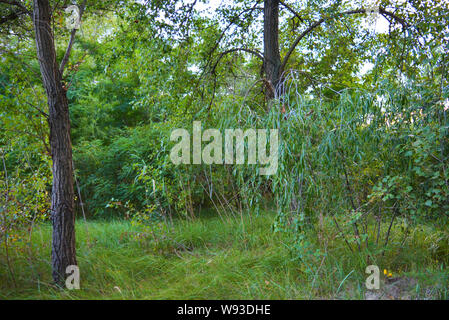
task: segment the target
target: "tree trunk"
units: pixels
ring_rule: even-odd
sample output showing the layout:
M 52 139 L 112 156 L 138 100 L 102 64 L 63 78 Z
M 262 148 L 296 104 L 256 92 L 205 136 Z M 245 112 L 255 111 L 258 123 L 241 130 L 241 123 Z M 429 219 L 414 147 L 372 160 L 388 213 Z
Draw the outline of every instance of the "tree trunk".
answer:
M 274 98 L 275 94 L 275 90 L 279 84 L 281 72 L 281 59 L 279 49 L 279 0 L 264 0 L 264 67 L 267 83 L 266 82 L 267 92 L 267 98 L 270 99 Z
M 51 217 L 53 226 L 52 249 L 52 276 L 56 284 L 63 285 L 65 281 L 65 272 L 68 265 L 76 265 L 75 234 L 74 194 L 73 183 L 72 152 L 70 133 L 70 124 L 68 103 L 65 90 L 62 84 L 60 71 L 57 64 L 53 33 L 51 27 L 51 12 L 48 0 L 34 0 L 33 22 L 35 31 L 37 53 L 42 77 L 48 100 L 49 114 L 50 138 L 51 153 L 53 162 L 52 170 L 53 174 L 53 179 L 51 203 Z

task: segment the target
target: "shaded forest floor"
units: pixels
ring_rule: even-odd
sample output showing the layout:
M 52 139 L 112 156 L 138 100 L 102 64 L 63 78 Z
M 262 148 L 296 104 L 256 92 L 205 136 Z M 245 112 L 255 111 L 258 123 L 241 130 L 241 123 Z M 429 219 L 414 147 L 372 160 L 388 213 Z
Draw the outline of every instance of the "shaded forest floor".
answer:
M 0 299 L 364 299 L 368 294 L 365 288 L 367 252 L 350 254 L 343 240 L 336 235 L 330 222 L 325 221 L 324 229 L 319 234 L 311 230 L 309 248 L 303 248 L 304 257 L 290 245 L 293 241 L 287 233 L 274 233 L 272 229 L 275 214 L 265 213 L 257 217 L 230 217 L 222 218 L 208 214 L 194 221 L 177 220 L 169 230 L 160 224 L 158 228 L 145 230 L 124 220 L 77 222 L 77 251 L 81 282 L 81 290 L 61 290 L 51 285 L 51 272 L 49 263 L 51 239 L 51 227 L 47 223 L 36 227 L 32 234 L 31 246 L 25 243 L 26 236 L 18 234 L 16 242 L 12 243 L 9 252 L 10 268 L 7 261 L 3 244 L 0 254 Z M 438 232 L 426 227 L 420 227 L 400 249 L 393 238 L 392 245 L 383 258 L 369 264 L 378 264 L 379 268 L 391 270 L 394 279 L 409 283 L 409 287 L 395 295 L 386 294 L 386 298 L 448 299 L 448 249 L 440 244 L 436 249 Z

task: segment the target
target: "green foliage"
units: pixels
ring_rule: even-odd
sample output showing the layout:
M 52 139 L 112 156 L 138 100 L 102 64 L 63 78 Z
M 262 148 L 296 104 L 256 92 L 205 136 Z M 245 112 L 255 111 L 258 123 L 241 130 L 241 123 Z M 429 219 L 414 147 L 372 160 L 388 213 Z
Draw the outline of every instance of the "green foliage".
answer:
M 282 133 L 279 172 L 273 179 L 273 189 L 276 195 L 279 216 L 276 226 L 278 230 L 291 229 L 296 236 L 295 243 L 292 247 L 300 260 L 320 253 L 309 252 L 310 241 L 306 231 L 324 216 L 334 217 L 335 226 L 344 238 L 350 251 L 366 249 L 372 258 L 384 253 L 394 232 L 401 233 L 405 227 L 404 239 L 408 237 L 410 225 L 415 226 L 428 221 L 446 224 L 448 216 L 448 179 L 447 172 L 449 136 L 446 112 L 440 103 L 436 103 L 433 96 L 421 88 L 384 88 L 372 94 L 361 91 L 348 90 L 340 94 L 339 100 L 330 103 L 302 98 L 297 95 L 287 96 L 283 103 L 288 108 L 280 127 Z M 388 221 L 388 225 L 382 229 L 380 221 Z M 420 91 L 420 99 L 412 92 Z M 295 86 L 294 78 L 290 85 Z
M 393 23 L 388 34 L 378 34 L 364 26 L 365 16 L 355 15 L 328 19 L 300 42 L 285 67 L 280 93 L 273 102 L 265 99 L 260 60 L 238 51 L 221 54 L 232 48 L 261 48 L 259 8 L 247 0 L 224 4 L 212 15 L 206 15 L 182 1 L 90 1 L 62 78 L 69 99 L 74 162 L 78 191 L 76 197 L 77 211 L 83 206 L 89 219 L 123 219 L 127 222 L 88 222 L 99 248 L 90 253 L 89 235 L 80 230 L 84 265 L 94 262 L 89 272 L 90 296 L 104 289 L 113 297 L 199 297 L 302 298 L 310 294 L 315 297 L 341 297 L 356 278 L 362 282 L 364 266 L 372 262 L 386 265 L 389 270 L 417 272 L 423 265 L 439 276 L 447 265 L 448 251 L 449 173 L 448 66 L 447 11 L 442 2 L 407 1 L 392 7 L 391 1 L 382 0 L 380 4 L 405 20 L 409 26 Z M 43 224 L 49 215 L 51 179 L 45 93 L 41 83 L 30 21 L 20 18 L 15 25 L 0 24 L 0 144 L 2 159 L 0 186 L 1 231 L 5 252 L 2 276 L 16 279 L 8 247 L 27 238 L 42 247 L 41 252 L 29 243 L 20 250 L 38 250 L 33 258 L 49 250 L 31 231 L 38 224 L 41 237 L 48 237 L 48 228 Z M 175 165 L 169 160 L 171 131 L 180 127 L 191 131 L 195 119 L 205 128 L 280 129 L 279 168 L 274 176 L 259 176 L 260 165 Z M 305 5 L 291 4 L 302 19 L 282 9 L 279 36 L 281 56 L 285 56 L 291 44 L 311 22 L 350 9 L 350 2 L 314 0 Z M 69 35 L 60 3 L 52 1 L 54 28 L 58 62 L 64 54 Z M 151 272 L 168 277 L 153 278 L 129 265 L 144 267 L 145 262 L 152 266 Z M 147 280 L 158 293 L 146 292 L 135 280 Z M 275 219 L 259 216 L 268 207 L 277 209 Z M 105 263 L 106 272 L 97 278 L 92 270 Z M 0 6 L 1 18 L 11 13 L 3 2 Z M 191 265 L 200 267 L 206 275 L 186 270 Z M 374 67 L 362 75 L 359 70 L 370 62 Z M 216 217 L 202 217 L 203 209 L 211 210 Z M 152 253 L 148 259 L 139 260 L 142 250 Z M 119 294 L 106 286 L 116 280 Z M 48 266 L 36 258 L 34 262 L 44 269 Z M 50 297 L 55 294 L 51 289 L 43 295 Z M 118 259 L 123 270 L 113 266 Z M 201 290 L 193 288 L 196 282 L 201 283 Z M 247 268 L 255 268 L 248 276 Z

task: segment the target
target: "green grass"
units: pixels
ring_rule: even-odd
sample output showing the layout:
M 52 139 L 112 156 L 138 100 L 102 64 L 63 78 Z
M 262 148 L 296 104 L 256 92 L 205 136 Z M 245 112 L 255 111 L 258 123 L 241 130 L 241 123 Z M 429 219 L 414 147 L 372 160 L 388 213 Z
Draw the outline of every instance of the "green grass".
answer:
M 81 278 L 81 290 L 61 290 L 51 285 L 50 255 L 51 229 L 48 224 L 37 226 L 32 234 L 31 246 L 26 245 L 23 238 L 11 244 L 9 250 L 12 270 L 14 274 L 15 284 L 9 271 L 3 246 L 0 257 L 0 298 L 5 299 L 319 299 L 358 299 L 363 298 L 367 252 L 350 254 L 341 238 L 337 237 L 324 247 L 314 234 L 310 234 L 311 253 L 306 251 L 300 260 L 291 245 L 292 241 L 287 234 L 271 232 L 275 215 L 266 213 L 258 217 L 227 218 L 223 221 L 218 217 L 210 216 L 191 221 L 178 220 L 170 230 L 158 229 L 151 235 L 127 221 L 77 221 L 77 252 Z M 423 229 L 415 234 L 400 251 L 393 246 L 383 258 L 375 262 L 382 268 L 387 268 L 399 274 L 412 275 L 418 279 L 417 293 L 434 287 L 434 298 L 447 298 L 447 251 L 443 254 L 444 261 L 436 259 L 430 248 L 437 242 L 432 236 L 436 231 Z M 334 232 L 330 223 L 326 225 L 328 234 Z

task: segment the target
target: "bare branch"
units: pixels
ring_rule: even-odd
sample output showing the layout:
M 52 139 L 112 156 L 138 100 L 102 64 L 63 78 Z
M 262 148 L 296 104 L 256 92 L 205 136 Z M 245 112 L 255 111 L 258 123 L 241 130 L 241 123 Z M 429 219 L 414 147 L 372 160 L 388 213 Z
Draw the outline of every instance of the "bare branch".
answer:
M 256 50 L 244 48 L 234 48 L 225 51 L 221 53 L 214 65 L 211 72 L 213 74 L 215 74 L 215 70 L 218 64 L 223 57 L 228 54 L 231 53 L 239 51 L 243 51 L 254 55 L 263 61 L 264 61 L 263 54 L 260 52 Z M 217 84 L 217 80 L 215 75 L 214 77 L 214 81 L 212 97 L 208 107 L 208 110 L 210 110 L 212 106 L 215 95 Z
M 404 28 L 408 28 L 409 26 L 407 22 L 403 19 L 399 17 L 393 13 L 389 12 L 382 8 L 379 8 L 379 13 L 383 15 L 384 16 L 388 16 L 399 22 L 403 27 Z
M 242 51 L 252 54 L 256 56 L 263 61 L 264 59 L 263 54 L 257 50 L 244 48 L 234 48 L 225 51 L 221 53 L 214 65 L 212 69 L 212 72 L 214 72 L 219 62 L 225 55 L 233 52 Z
M 281 0 L 279 1 L 281 5 L 285 7 L 286 9 L 292 13 L 302 22 L 304 22 L 304 21 L 301 17 L 294 9 L 284 2 L 284 1 Z
M 64 69 L 65 66 L 69 59 L 72 47 L 74 42 L 75 36 L 77 29 L 73 29 L 71 32 L 69 43 L 63 58 L 60 65 L 59 70 L 59 71 L 61 75 L 62 76 Z M 84 0 L 80 8 L 79 17 L 79 19 L 81 19 L 84 12 L 87 0 Z

